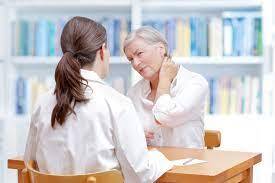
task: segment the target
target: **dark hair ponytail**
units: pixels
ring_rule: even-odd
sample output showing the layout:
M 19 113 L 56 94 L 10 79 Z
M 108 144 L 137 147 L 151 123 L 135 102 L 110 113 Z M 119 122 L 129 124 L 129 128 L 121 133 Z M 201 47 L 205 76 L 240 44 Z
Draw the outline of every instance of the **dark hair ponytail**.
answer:
M 51 125 L 53 128 L 56 122 L 62 125 L 65 121 L 66 117 L 71 114 L 75 114 L 74 107 L 77 102 L 84 102 L 88 100 L 85 97 L 84 91 L 88 85 L 88 81 L 80 75 L 80 69 L 85 65 L 92 65 L 96 57 L 96 53 L 101 47 L 106 40 L 106 31 L 104 27 L 100 24 L 90 19 L 82 17 L 73 17 L 65 26 L 62 33 L 61 38 L 61 46 L 63 55 L 56 68 L 55 73 L 55 78 L 56 84 L 54 92 L 56 99 L 57 103 L 53 109 L 51 117 Z

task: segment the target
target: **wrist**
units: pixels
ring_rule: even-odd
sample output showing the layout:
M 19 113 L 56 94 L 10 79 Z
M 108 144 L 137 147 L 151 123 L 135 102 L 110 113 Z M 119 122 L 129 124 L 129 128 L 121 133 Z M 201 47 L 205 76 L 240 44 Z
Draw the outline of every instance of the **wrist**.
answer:
M 166 87 L 170 88 L 170 86 L 172 82 L 173 81 L 168 78 L 162 78 L 160 79 L 159 80 L 158 87 L 161 88 L 168 88 Z

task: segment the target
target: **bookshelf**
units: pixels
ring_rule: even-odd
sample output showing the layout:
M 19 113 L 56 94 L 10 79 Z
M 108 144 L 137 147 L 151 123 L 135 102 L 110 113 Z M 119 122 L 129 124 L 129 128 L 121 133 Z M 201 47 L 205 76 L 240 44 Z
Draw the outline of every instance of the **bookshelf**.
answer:
M 231 0 L 230 2 L 226 0 L 212 1 L 205 0 L 191 1 L 184 1 L 176 0 L 172 2 L 170 2 L 162 0 L 157 1 L 155 0 L 143 0 L 141 4 L 143 10 L 147 11 L 150 10 L 163 11 L 171 9 L 173 9 L 173 11 L 187 11 L 185 10 L 196 11 L 196 10 L 203 11 L 205 10 L 212 11 L 237 10 L 251 10 L 260 9 L 262 5 L 260 1 L 254 0 L 249 1 L 243 0 L 240 1 L 236 0 Z
M 54 67 L 56 66 L 61 57 L 43 57 L 25 56 L 18 56 L 16 57 L 12 57 L 12 64 L 17 65 L 29 65 L 30 67 L 33 65 L 51 65 Z M 119 64 L 117 65 L 123 64 L 121 65 L 130 64 L 126 57 L 121 57 L 115 56 L 117 57 L 111 57 L 110 62 L 110 64 L 115 64 L 113 65 Z
M 114 8 L 113 11 L 115 8 L 115 11 L 123 9 L 130 9 L 131 7 L 131 1 L 129 0 L 124 0 L 114 1 L 110 0 L 102 1 L 98 0 L 88 1 L 66 1 L 62 0 L 57 2 L 55 1 L 27 1 L 22 1 L 18 0 L 20 1 L 11 2 L 9 5 L 14 8 L 22 10 L 30 10 L 34 8 L 38 8 L 46 10 L 58 9 L 79 8 L 95 9 L 99 9 L 103 8 L 105 10 L 109 10 L 109 8 Z
M 62 19 L 66 20 L 70 17 L 77 15 L 84 16 L 99 20 L 103 17 L 124 18 L 131 21 L 131 29 L 135 29 L 141 26 L 145 21 L 155 19 L 165 20 L 172 18 L 191 16 L 223 17 L 225 12 L 249 12 L 258 12 L 262 17 L 263 27 L 263 54 L 259 56 L 244 55 L 240 56 L 208 56 L 177 56 L 173 57 L 175 62 L 184 66 L 189 69 L 202 74 L 206 77 L 221 77 L 224 73 L 231 77 L 239 77 L 245 75 L 249 75 L 259 78 L 259 84 L 261 93 L 263 93 L 264 84 L 263 81 L 264 75 L 269 72 L 267 66 L 270 61 L 269 53 L 265 51 L 269 49 L 269 44 L 270 32 L 266 30 L 272 30 L 268 17 L 270 12 L 269 6 L 265 4 L 270 0 L 265 1 L 253 0 L 195 0 L 191 1 L 174 0 L 170 1 L 158 0 L 121 0 L 117 1 L 109 0 L 104 1 L 96 0 L 72 0 L 48 1 L 44 0 L 28 1 L 13 0 L 0 4 L 0 11 L 2 6 L 6 12 L 0 14 L 6 20 L 1 22 L 0 16 L 0 28 L 5 27 L 4 32 L 4 42 L 8 43 L 7 50 L 0 48 L 0 67 L 5 73 L 5 77 L 0 77 L 0 84 L 3 83 L 6 89 L 1 99 L 0 106 L 2 110 L 2 116 L 0 111 L 0 118 L 7 123 L 8 119 L 14 121 L 27 125 L 29 117 L 29 113 L 17 115 L 15 111 L 15 83 L 18 76 L 29 77 L 38 77 L 38 80 L 46 76 L 51 76 L 52 80 L 55 67 L 60 57 L 55 55 L 53 56 L 36 56 L 27 54 L 26 56 L 19 56 L 13 53 L 12 36 L 13 22 L 23 19 L 23 20 L 36 21 L 40 19 L 55 20 Z M 111 57 L 110 61 L 111 65 L 109 78 L 107 78 L 107 82 L 112 82 L 111 79 L 119 75 L 125 80 L 124 87 L 127 88 L 139 79 L 135 71 L 132 70 L 130 65 L 126 58 L 117 55 Z M 216 121 L 230 118 L 236 120 L 245 120 L 247 116 L 260 116 L 263 114 L 215 114 L 206 116 L 206 121 Z M 0 182 L 7 179 L 0 177 Z M 264 107 L 262 100 L 260 106 Z M 273 25 L 273 31 L 275 30 Z
M 164 20 L 170 17 L 198 16 L 205 15 L 208 17 L 217 16 L 222 17 L 224 12 L 233 11 L 242 12 L 243 14 L 255 11 L 260 12 L 259 14 L 264 11 L 264 4 L 260 1 L 239 1 L 235 0 L 231 1 L 224 0 L 214 1 L 207 0 L 193 1 L 181 1 L 177 0 L 173 1 L 153 0 L 123 0 L 116 2 L 110 0 L 102 2 L 97 0 L 93 1 L 41 1 L 11 1 L 6 4 L 9 12 L 9 24 L 20 19 L 35 20 L 42 17 L 51 20 L 57 17 L 64 17 L 68 18 L 75 15 L 82 15 L 97 19 L 103 15 L 107 17 L 109 16 L 116 17 L 125 17 L 130 19 L 132 29 L 140 27 L 147 20 L 153 19 L 157 17 Z M 253 56 L 249 55 L 239 56 L 190 56 L 186 57 L 178 56 L 174 57 L 175 62 L 183 65 L 190 69 L 200 73 L 207 77 L 219 77 L 219 75 L 226 73 L 230 76 L 238 76 L 249 74 L 257 76 L 262 82 L 266 60 L 265 53 L 261 56 Z M 39 72 L 43 72 L 43 66 L 52 73 L 60 57 L 56 56 L 18 56 L 12 53 L 12 49 L 10 49 L 10 53 L 7 57 L 6 62 L 10 69 L 10 79 L 13 80 L 18 73 L 24 73 L 25 69 L 27 74 L 33 67 L 38 68 Z M 112 67 L 118 69 L 120 73 L 123 72 L 132 73 L 130 77 L 125 76 L 128 81 L 124 84 L 128 86 L 139 79 L 131 68 L 125 57 L 115 56 L 110 59 L 112 73 Z M 9 111 L 13 111 L 14 105 L 9 104 Z M 7 88 L 13 88 L 11 85 Z M 15 93 L 10 90 L 10 93 Z M 10 30 L 13 28 L 9 26 Z M 261 89 L 263 83 L 261 82 Z
M 200 64 L 207 65 L 262 65 L 263 63 L 263 58 L 261 57 L 178 57 L 174 58 L 175 62 L 179 64 L 183 64 L 200 65 Z

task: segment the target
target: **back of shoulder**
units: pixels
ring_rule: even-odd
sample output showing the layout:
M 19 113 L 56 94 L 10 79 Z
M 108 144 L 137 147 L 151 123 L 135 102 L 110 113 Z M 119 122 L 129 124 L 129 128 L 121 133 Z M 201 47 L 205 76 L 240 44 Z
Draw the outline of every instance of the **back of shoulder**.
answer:
M 107 101 L 110 104 L 118 107 L 119 108 L 123 108 L 129 106 L 131 104 L 131 100 L 129 98 L 117 91 L 113 88 L 107 85 L 106 85 L 101 89 L 103 89 L 102 94 L 105 96 L 103 96 Z
M 31 121 L 33 125 L 37 124 L 40 122 L 39 118 L 40 118 L 42 114 L 44 116 L 48 114 L 51 114 L 54 104 L 55 106 L 56 101 L 55 96 L 52 89 L 48 91 L 39 95 L 36 100 L 35 103 L 35 105 L 30 109 L 31 111 L 31 115 L 32 121 Z
M 33 110 L 34 112 L 40 107 L 44 108 L 45 109 L 49 108 L 49 106 L 53 106 L 56 102 L 56 98 L 54 94 L 54 90 L 52 89 L 48 91 L 39 95 L 36 100 Z

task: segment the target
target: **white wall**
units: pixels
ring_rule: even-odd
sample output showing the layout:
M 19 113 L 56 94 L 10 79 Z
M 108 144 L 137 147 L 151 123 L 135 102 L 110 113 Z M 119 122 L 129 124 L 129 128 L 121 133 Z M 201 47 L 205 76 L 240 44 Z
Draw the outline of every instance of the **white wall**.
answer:
M 254 167 L 254 179 L 254 183 L 272 183 L 272 141 L 274 129 L 274 118 L 270 117 L 256 116 L 234 116 L 226 117 L 222 116 L 217 118 L 207 117 L 205 121 L 205 129 L 213 129 L 220 130 L 222 134 L 222 140 L 220 149 L 227 150 L 241 151 L 250 152 L 258 152 L 262 153 L 262 162 L 258 164 Z

